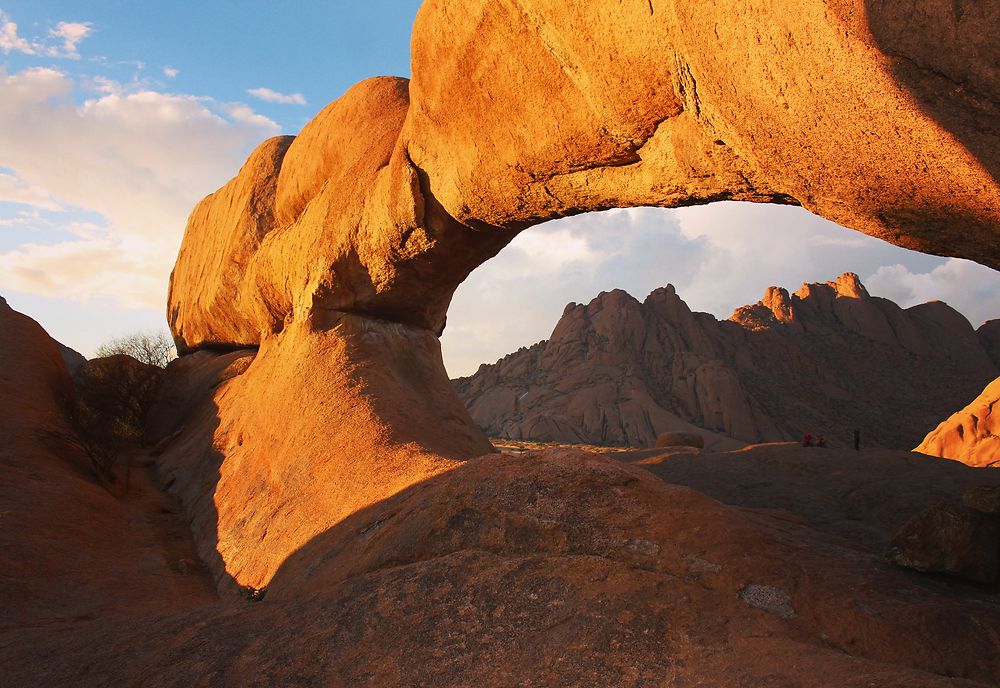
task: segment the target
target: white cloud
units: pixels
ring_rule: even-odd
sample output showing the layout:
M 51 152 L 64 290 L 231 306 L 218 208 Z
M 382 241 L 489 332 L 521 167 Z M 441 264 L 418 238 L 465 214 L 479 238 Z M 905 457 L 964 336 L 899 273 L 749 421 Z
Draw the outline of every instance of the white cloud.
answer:
M 247 93 L 254 97 L 268 102 L 280 104 L 290 104 L 303 105 L 307 104 L 305 97 L 300 93 L 286 94 L 264 87 L 248 89 Z
M 37 39 L 28 39 L 18 35 L 18 26 L 0 9 L 0 49 L 6 54 L 17 52 L 27 55 L 39 55 L 57 58 L 80 59 L 76 48 L 82 40 L 93 32 L 89 22 L 59 22 L 55 28 L 49 30 L 47 40 Z M 57 42 L 54 46 L 51 42 L 52 38 Z
M 18 35 L 18 27 L 16 23 L 12 22 L 4 12 L 0 11 L 0 49 L 6 54 L 13 52 L 18 52 L 29 55 L 34 55 L 35 51 L 30 42 Z
M 163 67 L 163 74 L 168 78 L 173 79 L 177 77 L 180 73 L 178 69 L 169 66 Z
M 109 238 L 48 244 L 24 244 L 17 250 L 0 254 L 0 283 L 5 288 L 43 296 L 66 299 L 85 303 L 95 296 L 109 294 L 120 308 L 145 308 L 159 301 L 158 306 L 162 309 L 162 277 L 153 256 L 146 254 L 135 254 Z
M 973 262 L 951 258 L 927 273 L 914 272 L 899 264 L 883 266 L 867 279 L 866 285 L 871 293 L 888 298 L 906 307 L 932 300 L 941 300 L 963 313 L 974 327 L 979 327 L 985 320 L 1000 318 L 1000 273 Z
M 63 208 L 52 198 L 51 194 L 41 187 L 27 184 L 15 175 L 0 172 L 0 202 L 8 202 L 28 205 L 46 210 L 59 211 Z
M 102 216 L 102 225 L 69 212 L 61 219 L 51 218 L 62 232 L 72 233 L 78 240 L 44 246 L 43 241 L 0 254 L 0 288 L 82 299 L 108 295 L 117 303 L 132 306 L 140 303 L 162 310 L 168 278 L 189 212 L 200 198 L 218 188 L 235 173 L 255 144 L 279 131 L 276 123 L 257 115 L 248 107 L 221 106 L 209 99 L 144 90 L 129 92 L 107 79 L 107 93 L 78 105 L 71 99 L 76 85 L 68 75 L 49 69 L 33 69 L 9 75 L 0 68 L 0 163 L 15 179 L 0 179 L 0 188 L 13 189 L 42 208 L 47 203 Z M 100 274 L 86 277 L 87 270 Z
M 77 48 L 77 44 L 93 32 L 89 22 L 81 23 L 59 22 L 55 29 L 51 29 L 49 33 L 51 37 L 63 40 L 62 49 L 64 56 L 78 58 Z
M 276 134 L 280 129 L 279 125 L 272 120 L 256 112 L 250 107 L 244 104 L 238 103 L 224 103 L 219 106 L 231 117 L 236 121 L 272 130 Z

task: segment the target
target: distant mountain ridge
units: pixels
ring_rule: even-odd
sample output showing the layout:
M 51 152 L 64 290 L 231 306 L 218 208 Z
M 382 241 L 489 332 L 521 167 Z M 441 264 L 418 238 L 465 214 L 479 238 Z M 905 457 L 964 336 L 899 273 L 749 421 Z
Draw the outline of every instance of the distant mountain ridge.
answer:
M 833 446 L 849 444 L 854 428 L 861 429 L 864 445 L 910 449 L 941 421 L 977 395 L 1000 368 L 1000 320 L 991 320 L 976 331 L 962 315 L 939 300 L 904 309 L 889 300 L 870 296 L 856 274 L 846 273 L 832 282 L 805 284 L 795 293 L 771 286 L 759 302 L 738 308 L 727 321 L 690 310 L 671 285 L 654 290 L 642 303 L 620 289 L 602 293 L 587 305 L 569 303 L 549 338 L 453 382 L 476 422 L 492 437 L 650 447 L 659 432 L 701 429 L 711 448 L 801 438 L 803 434 L 824 435 Z

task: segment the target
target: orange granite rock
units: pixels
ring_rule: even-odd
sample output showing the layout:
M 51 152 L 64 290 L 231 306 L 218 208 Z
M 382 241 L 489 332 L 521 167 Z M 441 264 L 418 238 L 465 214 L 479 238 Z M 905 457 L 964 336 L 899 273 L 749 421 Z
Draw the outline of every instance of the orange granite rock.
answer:
M 994 406 L 1000 399 L 1000 377 L 986 387 L 981 394 L 964 408 L 955 413 L 927 435 L 914 451 L 955 460 L 973 466 L 982 467 L 1000 465 L 1000 412 L 994 413 Z
M 182 349 L 215 344 L 253 344 L 291 319 L 302 321 L 331 310 L 366 313 L 439 331 L 455 286 L 521 230 L 543 220 L 596 209 L 643 205 L 674 207 L 725 199 L 796 203 L 839 223 L 910 248 L 1000 265 L 1000 146 L 997 68 L 981 38 L 982 27 L 1000 23 L 1000 9 L 990 4 L 967 8 L 942 0 L 922 0 L 912 27 L 890 3 L 851 0 L 763 3 L 735 10 L 729 3 L 674 0 L 620 3 L 521 0 L 510 2 L 427 0 L 417 16 L 412 47 L 413 81 L 378 77 L 352 88 L 304 129 L 284 164 L 278 152 L 288 139 L 265 146 L 223 191 L 206 200 L 192 216 L 172 284 L 169 313 Z M 949 50 L 928 50 L 947 34 Z M 228 301 L 208 297 L 216 292 L 230 294 Z

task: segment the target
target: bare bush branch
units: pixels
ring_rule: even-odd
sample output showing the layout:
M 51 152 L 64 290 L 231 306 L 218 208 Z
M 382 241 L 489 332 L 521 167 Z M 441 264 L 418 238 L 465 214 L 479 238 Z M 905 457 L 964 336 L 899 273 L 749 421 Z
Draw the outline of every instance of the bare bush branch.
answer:
M 169 337 L 162 331 L 152 331 L 144 332 L 140 331 L 119 338 L 113 339 L 99 347 L 95 353 L 97 358 L 104 358 L 121 354 L 129 356 L 144 364 L 165 368 L 170 361 L 176 358 L 176 349 Z

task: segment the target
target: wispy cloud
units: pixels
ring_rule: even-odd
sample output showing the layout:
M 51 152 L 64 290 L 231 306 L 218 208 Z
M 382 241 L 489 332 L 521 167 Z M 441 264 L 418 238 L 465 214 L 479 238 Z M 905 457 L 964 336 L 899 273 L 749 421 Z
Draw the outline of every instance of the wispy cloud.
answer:
M 29 39 L 19 35 L 18 26 L 7 14 L 0 10 L 0 49 L 5 54 L 17 52 L 27 55 L 74 59 L 79 59 L 78 44 L 93 32 L 92 24 L 88 22 L 59 22 L 54 28 L 50 29 L 45 39 L 35 38 Z
M 81 23 L 59 22 L 55 28 L 50 30 L 49 36 L 58 39 L 62 39 L 63 43 L 62 50 L 65 56 L 78 58 L 77 48 L 77 44 L 92 33 L 92 25 L 88 22 Z
M 172 79 L 176 78 L 180 74 L 179 70 L 175 68 L 170 66 L 163 67 L 163 73 L 167 78 Z
M 286 94 L 264 87 L 248 89 L 247 93 L 254 97 L 267 102 L 282 104 L 306 105 L 307 101 L 301 93 Z
M 58 211 L 63 209 L 44 188 L 26 183 L 15 175 L 0 172 L 0 201 L 27 205 L 46 210 Z
M 0 198 L 51 211 L 69 208 L 68 212 L 47 215 L 52 224 L 35 241 L 0 254 L 0 288 L 77 300 L 104 296 L 123 306 L 143 305 L 160 310 L 164 304 L 167 279 L 190 210 L 199 199 L 224 184 L 258 142 L 279 132 L 276 124 L 245 105 L 221 104 L 209 98 L 165 93 L 105 80 L 98 96 L 79 104 L 73 100 L 81 85 L 59 70 L 35 68 L 9 75 L 0 66 Z
M 1000 280 L 996 271 L 970 261 L 949 258 L 942 264 L 927 272 L 912 270 L 901 264 L 881 266 L 866 282 L 871 292 L 889 298 L 906 307 L 932 300 L 941 300 L 962 312 L 970 321 L 973 327 L 978 327 L 986 320 L 1000 318 Z
M 29 55 L 35 54 L 35 50 L 29 41 L 18 35 L 18 25 L 14 22 L 0 9 L 0 49 L 6 54 L 13 52 L 18 52 Z

